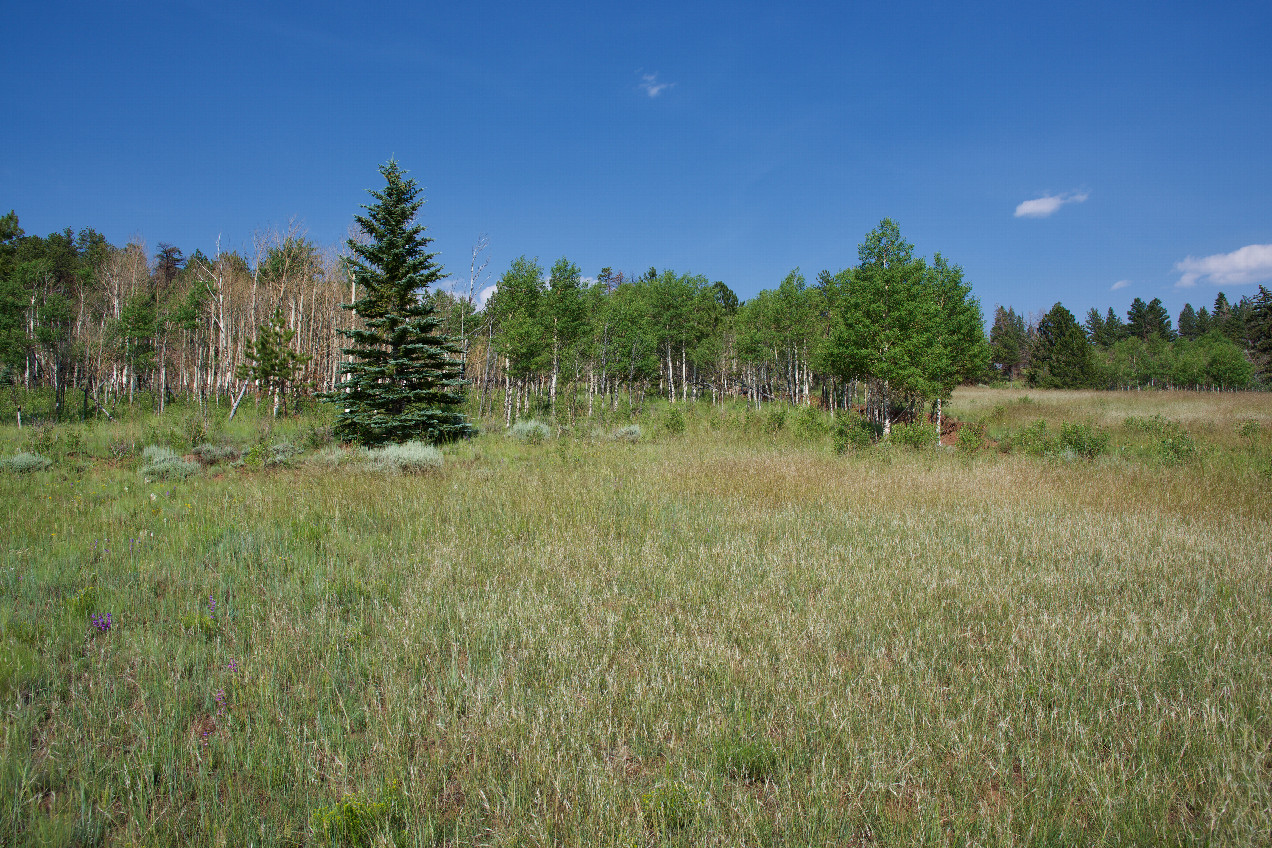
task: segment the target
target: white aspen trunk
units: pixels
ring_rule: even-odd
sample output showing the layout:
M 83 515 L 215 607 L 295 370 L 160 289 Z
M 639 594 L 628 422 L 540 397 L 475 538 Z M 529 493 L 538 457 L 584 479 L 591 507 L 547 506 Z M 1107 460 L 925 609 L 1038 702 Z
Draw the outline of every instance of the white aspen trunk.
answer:
M 688 396 L 687 368 L 686 363 L 687 360 L 685 346 L 682 344 L 682 359 L 681 363 L 682 389 L 682 401 L 686 401 Z
M 669 342 L 667 352 L 667 366 L 668 396 L 669 402 L 674 404 L 675 400 L 674 367 L 672 348 Z
M 232 420 L 247 389 L 249 384 L 249 380 L 244 380 L 242 385 L 237 394 L 233 399 L 229 415 L 227 419 L 227 423 Z
M 937 445 L 939 449 L 942 430 L 942 400 L 938 397 L 936 404 L 936 429 Z
M 512 388 L 510 375 L 508 369 L 508 363 L 506 359 L 505 366 L 505 385 L 504 406 L 505 428 L 511 427 L 512 403 Z

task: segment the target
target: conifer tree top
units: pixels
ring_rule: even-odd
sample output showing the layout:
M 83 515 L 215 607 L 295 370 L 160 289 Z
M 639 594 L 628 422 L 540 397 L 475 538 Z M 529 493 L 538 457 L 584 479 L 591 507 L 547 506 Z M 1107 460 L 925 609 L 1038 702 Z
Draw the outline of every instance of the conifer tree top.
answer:
M 355 221 L 369 239 L 365 244 L 351 238 L 348 243 L 353 257 L 354 280 L 365 294 L 353 307 L 365 319 L 372 319 L 388 313 L 408 310 L 416 298 L 416 292 L 442 279 L 442 269 L 434 261 L 436 254 L 426 251 L 431 239 L 425 236 L 423 225 L 416 223 L 416 214 L 424 202 L 415 181 L 409 178 L 394 159 L 379 168 L 386 181 L 384 189 L 369 192 L 377 202 L 363 206 L 367 214 L 355 216 Z

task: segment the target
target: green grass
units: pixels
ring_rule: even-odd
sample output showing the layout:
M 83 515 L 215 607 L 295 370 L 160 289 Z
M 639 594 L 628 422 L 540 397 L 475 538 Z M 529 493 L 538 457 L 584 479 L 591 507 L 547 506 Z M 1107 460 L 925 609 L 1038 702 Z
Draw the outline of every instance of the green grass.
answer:
M 769 411 L 691 407 L 672 433 L 664 406 L 650 405 L 640 442 L 611 439 L 615 421 L 532 445 L 492 433 L 445 449 L 444 466 L 426 475 L 385 476 L 320 441 L 321 421 L 210 423 L 197 443 L 314 445 L 285 465 L 208 466 L 186 479 L 146 481 L 138 473 L 145 432 L 189 427 L 184 415 L 85 427 L 76 450 L 50 451 L 51 470 L 0 475 L 4 559 L 0 573 L 0 845 L 422 845 L 1267 844 L 1272 828 L 1272 513 L 1268 459 L 1272 396 L 1114 394 L 968 391 L 956 394 L 952 414 L 1011 432 L 1036 421 L 1092 423 L 1109 431 L 1109 449 L 1094 459 L 877 446 L 836 456 L 830 426 L 773 427 Z M 1197 444 L 1195 456 L 1170 464 L 1153 451 L 1157 436 L 1125 420 L 1157 415 L 1177 423 Z M 0 449 L 13 456 L 32 435 L 0 427 Z M 95 631 L 90 616 L 109 612 L 113 628 Z

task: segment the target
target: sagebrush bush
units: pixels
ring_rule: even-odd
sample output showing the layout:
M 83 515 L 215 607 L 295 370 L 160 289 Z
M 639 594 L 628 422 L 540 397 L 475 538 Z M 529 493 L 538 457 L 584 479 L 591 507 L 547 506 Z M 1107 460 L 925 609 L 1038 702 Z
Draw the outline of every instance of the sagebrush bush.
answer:
M 1061 424 L 1058 443 L 1060 451 L 1068 451 L 1085 458 L 1092 459 L 1105 453 L 1108 448 L 1110 436 L 1107 430 L 1092 423 L 1070 423 L 1066 422 Z
M 916 450 L 929 449 L 937 444 L 937 436 L 935 427 L 923 421 L 917 421 L 912 423 L 899 424 L 892 427 L 889 438 L 893 443 Z
M 366 464 L 374 470 L 389 473 L 419 473 L 441 468 L 444 461 L 442 452 L 435 447 L 419 441 L 389 445 L 368 451 Z
M 204 443 L 195 447 L 192 452 L 200 462 L 206 465 L 214 465 L 226 462 L 237 461 L 242 453 L 235 447 L 230 445 L 216 445 L 209 443 Z
M 21 452 L 10 458 L 3 460 L 3 468 L 16 473 L 27 473 L 46 470 L 52 466 L 52 461 L 46 457 L 37 453 Z
M 516 422 L 509 431 L 510 435 L 519 441 L 531 444 L 540 444 L 551 438 L 552 430 L 546 423 L 533 419 L 527 419 Z
M 837 418 L 833 433 L 833 446 L 836 453 L 844 453 L 850 449 L 857 450 L 868 448 L 882 437 L 882 428 L 875 422 L 869 420 L 858 414 L 850 413 Z
M 632 424 L 621 428 L 614 432 L 613 438 L 619 441 L 636 442 L 640 440 L 643 434 L 643 431 L 639 424 Z
M 167 447 L 156 445 L 149 445 L 143 450 L 142 461 L 139 470 L 140 475 L 148 480 L 159 479 L 185 479 L 200 470 L 198 464 L 186 460 Z

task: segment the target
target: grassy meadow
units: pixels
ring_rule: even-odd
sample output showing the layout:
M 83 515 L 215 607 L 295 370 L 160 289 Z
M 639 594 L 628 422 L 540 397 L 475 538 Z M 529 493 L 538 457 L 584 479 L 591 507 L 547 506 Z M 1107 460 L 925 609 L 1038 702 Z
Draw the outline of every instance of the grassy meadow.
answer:
M 828 415 L 814 411 L 653 404 L 641 414 L 515 439 L 493 421 L 478 439 L 444 447 L 442 467 L 403 475 L 332 443 L 322 411 L 281 422 L 173 407 L 161 418 L 0 430 L 3 561 L 0 571 L 0 845 L 622 845 L 1272 845 L 1272 394 L 1116 393 L 959 389 L 949 410 L 986 438 L 920 451 L 886 444 L 836 453 Z M 1057 437 L 1073 424 L 1107 442 L 1087 455 Z M 202 463 L 171 470 L 198 447 Z M 14 461 L 23 450 L 49 464 Z

